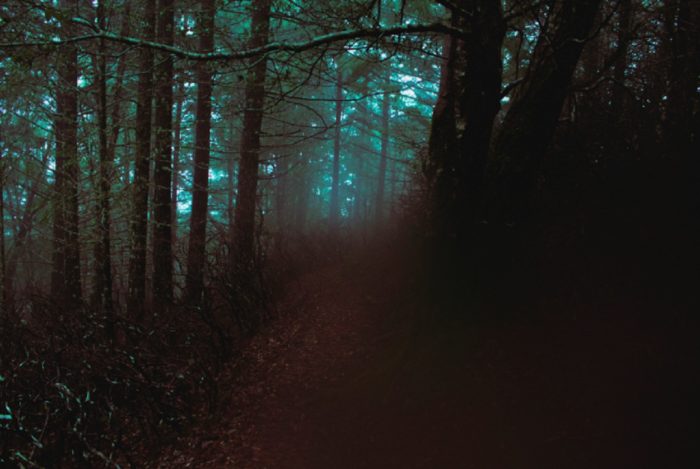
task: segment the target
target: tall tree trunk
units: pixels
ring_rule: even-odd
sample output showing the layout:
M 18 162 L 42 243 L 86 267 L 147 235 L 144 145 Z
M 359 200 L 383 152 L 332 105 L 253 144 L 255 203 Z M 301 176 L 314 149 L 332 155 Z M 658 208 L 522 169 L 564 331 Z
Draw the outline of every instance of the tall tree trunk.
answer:
M 502 77 L 501 48 L 504 36 L 504 27 L 500 3 L 489 0 L 463 0 L 456 3 L 452 11 L 453 25 L 465 31 L 464 38 L 451 37 L 446 40 L 438 99 L 434 109 L 425 170 L 429 185 L 429 211 L 430 230 L 428 238 L 426 266 L 427 274 L 426 284 L 430 298 L 442 307 L 450 309 L 449 299 L 455 297 L 454 293 L 462 291 L 465 280 L 472 289 L 476 262 L 476 223 L 483 184 L 483 168 L 489 152 L 492 129 L 500 104 Z
M 133 198 L 131 218 L 131 249 L 129 263 L 129 279 L 128 308 L 131 315 L 140 316 L 144 313 L 146 294 L 146 264 L 150 169 L 151 151 L 151 130 L 153 87 L 153 74 L 154 56 L 151 48 L 142 48 L 140 52 L 140 74 L 138 86 L 137 112 L 136 119 L 136 148 L 132 194 Z M 152 40 L 155 36 L 156 14 L 156 0 L 145 0 L 144 21 L 142 36 L 145 40 Z
M 365 173 L 366 161 L 369 155 L 363 153 L 359 158 L 354 158 L 354 170 L 355 174 L 354 181 L 354 192 L 353 215 L 354 225 L 362 231 L 365 227 L 367 221 L 365 217 L 365 199 L 369 190 L 367 182 L 367 177 Z M 357 115 L 359 116 L 360 130 L 358 137 L 358 143 L 363 145 L 371 133 L 370 126 L 369 112 L 367 105 L 367 98 L 369 95 L 369 87 L 367 81 L 364 80 L 359 83 L 360 87 L 358 91 L 363 98 L 357 104 Z
M 388 159 L 389 144 L 390 108 L 390 92 L 384 90 L 382 104 L 382 119 L 381 142 L 381 150 L 379 167 L 375 208 L 376 222 L 377 227 L 380 228 L 384 221 L 385 206 L 384 206 L 386 178 Z M 387 79 L 387 87 L 389 84 L 389 79 Z
M 303 234 L 306 230 L 310 191 L 309 184 L 309 166 L 308 157 L 302 151 L 297 156 L 300 160 L 293 171 L 293 178 L 294 184 L 293 191 L 295 195 L 294 218 L 293 224 L 295 233 L 299 234 Z
M 227 221 L 229 228 L 231 240 L 234 232 L 233 229 L 235 210 L 237 177 L 236 164 L 236 159 L 235 157 L 237 150 L 234 140 L 236 133 L 236 127 L 235 116 L 231 115 L 227 117 L 229 124 L 227 129 L 226 146 L 228 156 L 226 160 L 227 180 L 226 188 L 227 204 Z
M 114 86 L 113 93 L 112 110 L 110 126 L 111 133 L 108 142 L 108 160 L 113 162 L 116 155 L 116 149 L 121 129 L 121 107 L 123 99 L 124 78 L 127 62 L 127 54 L 122 54 L 119 58 L 116 73 L 116 82 Z M 125 37 L 130 35 L 131 27 L 131 1 L 127 1 L 124 7 L 123 14 L 123 21 L 121 26 L 120 35 Z
M 542 159 L 552 137 L 582 49 L 591 31 L 601 0 L 564 0 L 550 15 L 555 28 L 552 35 L 540 37 L 528 72 L 513 101 L 494 146 L 494 150 L 489 165 L 489 185 L 488 204 L 489 216 L 494 222 L 519 222 L 526 216 Z
M 238 197 L 235 210 L 233 255 L 236 263 L 247 269 L 252 264 L 254 257 L 255 222 L 260 144 L 260 135 L 263 117 L 265 94 L 265 83 L 267 67 L 267 60 L 264 56 L 251 59 L 251 65 L 248 71 L 245 94 L 245 106 L 240 146 L 240 164 L 238 178 Z M 255 48 L 264 45 L 268 40 L 270 20 L 271 0 L 260 0 L 253 3 L 251 15 L 251 28 L 252 32 L 249 48 Z
M 331 232 L 335 233 L 337 231 L 340 217 L 340 196 L 339 192 L 340 186 L 340 157 L 341 135 L 341 123 L 343 107 L 343 77 L 339 57 L 336 60 L 336 76 L 335 99 L 335 121 L 334 150 L 332 164 L 332 174 L 331 189 L 329 211 L 329 225 Z
M 56 147 L 54 218 L 53 225 L 54 242 L 52 284 L 51 290 L 54 300 L 68 308 L 77 306 L 81 300 L 81 291 L 78 198 L 79 176 L 79 165 L 77 139 L 78 119 L 78 60 L 76 47 L 69 44 L 62 48 L 58 56 L 55 129 Z M 77 3 L 73 0 L 62 0 L 59 5 L 70 16 L 77 14 Z M 74 28 L 69 20 L 62 24 L 62 31 L 66 37 L 71 37 Z
M 97 308 L 105 314 L 107 318 L 108 333 L 113 333 L 112 314 L 112 280 L 111 241 L 110 237 L 111 225 L 110 221 L 111 213 L 111 184 L 112 162 L 109 158 L 109 149 L 107 119 L 107 65 L 105 41 L 100 39 L 97 61 L 97 78 L 98 106 L 97 113 L 99 140 L 99 171 L 98 194 L 98 238 L 96 252 L 96 272 L 94 290 L 94 302 Z M 100 28 L 104 30 L 106 22 L 104 7 L 104 0 L 100 0 L 97 7 L 97 20 Z
M 472 33 L 465 43 L 462 59 L 466 61 L 465 71 L 460 87 L 460 95 L 457 124 L 460 153 L 458 169 L 462 183 L 457 190 L 457 201 L 463 205 L 463 218 L 457 231 L 468 229 L 464 225 L 472 226 L 480 215 L 479 210 L 484 184 L 484 173 L 490 150 L 494 121 L 500 109 L 502 78 L 502 64 L 501 49 L 505 33 L 505 27 L 499 3 L 491 0 L 471 0 L 472 5 L 476 13 L 471 22 Z
M 173 87 L 173 58 L 171 54 L 159 53 L 155 72 L 155 130 L 154 151 L 155 155 L 154 180 L 153 280 L 153 296 L 159 300 L 153 304 L 160 310 L 166 310 L 172 302 L 173 288 L 172 227 L 171 195 L 172 173 L 172 123 Z M 174 45 L 174 0 L 159 0 L 158 8 L 159 12 L 157 27 L 157 42 L 168 45 Z
M 181 142 L 183 103 L 185 96 L 185 86 L 184 77 L 176 85 L 177 90 L 175 94 L 175 107 L 174 130 L 172 177 L 171 199 L 172 239 L 172 245 L 176 247 L 178 236 L 178 197 L 180 181 L 180 166 Z
M 488 157 L 494 121 L 500 107 L 500 96 L 502 80 L 501 48 L 505 31 L 499 2 L 487 0 L 462 0 L 460 8 L 453 10 L 453 23 L 467 32 L 465 39 L 449 38 L 445 48 L 446 59 L 443 64 L 439 96 L 434 110 L 429 145 L 427 172 L 431 185 L 431 219 L 437 244 L 446 248 L 462 239 L 476 220 L 483 186 L 483 176 L 485 163 Z
M 187 266 L 187 281 L 186 290 L 189 301 L 199 305 L 203 288 L 203 272 L 206 256 L 206 232 L 208 209 L 208 196 L 210 153 L 211 112 L 212 108 L 212 71 L 207 63 L 202 62 L 197 65 L 197 98 L 194 164 L 194 177 Z M 200 31 L 200 52 L 208 52 L 214 49 L 214 35 L 215 5 L 214 0 L 202 0 L 199 23 Z
M 110 118 L 109 135 L 107 143 L 107 155 L 106 159 L 110 162 L 112 178 L 115 176 L 114 167 L 117 146 L 122 128 L 122 104 L 124 100 L 124 79 L 128 57 L 126 53 L 121 53 L 117 61 L 115 83 L 112 90 L 111 114 Z M 125 3 L 122 13 L 122 21 L 120 32 L 121 36 L 129 36 L 131 29 L 131 1 L 129 0 Z M 121 243 L 118 265 L 123 265 L 122 261 L 124 257 L 125 246 Z M 129 170 L 129 165 L 123 165 L 127 168 L 125 181 L 128 183 Z M 118 285 L 122 285 L 123 279 L 117 278 Z M 119 287 L 118 291 L 129 290 Z M 122 269 L 118 269 L 115 273 L 119 273 Z
M 457 146 L 456 112 L 457 88 L 456 82 L 457 70 L 457 39 L 449 36 L 445 41 L 443 52 L 444 60 L 441 66 L 441 76 L 438 97 L 433 111 L 428 148 L 428 157 L 424 167 L 424 172 L 429 186 L 429 225 L 426 266 L 426 284 L 429 293 L 438 299 L 448 295 L 443 294 L 454 287 L 436 279 L 444 277 L 448 281 L 459 277 L 450 270 L 463 263 L 455 260 L 455 254 L 463 243 L 456 241 L 456 222 L 461 216 L 459 204 L 455 201 L 455 192 L 458 183 L 457 174 L 459 148 Z
M 398 160 L 395 159 L 391 161 L 389 169 L 390 185 L 390 194 L 389 199 L 390 203 L 389 212 L 391 221 L 392 220 L 396 219 L 396 215 L 398 214 L 398 204 L 400 196 L 399 189 L 399 185 L 400 169 Z
M 289 161 L 287 156 L 278 158 L 276 163 L 275 188 L 275 207 L 277 228 L 279 235 L 278 240 L 288 235 L 289 221 L 289 191 L 288 187 L 289 183 Z

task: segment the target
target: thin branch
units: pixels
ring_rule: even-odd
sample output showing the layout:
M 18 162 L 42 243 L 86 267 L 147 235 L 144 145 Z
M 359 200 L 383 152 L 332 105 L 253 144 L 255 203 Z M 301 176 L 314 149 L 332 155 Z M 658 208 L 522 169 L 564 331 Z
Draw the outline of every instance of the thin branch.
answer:
M 260 47 L 233 52 L 220 51 L 208 53 L 196 52 L 156 42 L 128 36 L 124 36 L 107 31 L 100 30 L 91 23 L 81 18 L 73 18 L 74 22 L 90 28 L 95 33 L 64 39 L 60 39 L 31 42 L 0 43 L 0 48 L 40 47 L 59 46 L 64 44 L 103 39 L 140 47 L 146 47 L 171 54 L 182 59 L 201 61 L 238 61 L 276 52 L 300 52 L 336 42 L 365 38 L 389 36 L 416 33 L 438 33 L 459 36 L 464 36 L 464 30 L 439 23 L 407 25 L 346 30 L 318 36 L 308 41 L 299 42 L 283 41 L 270 43 Z

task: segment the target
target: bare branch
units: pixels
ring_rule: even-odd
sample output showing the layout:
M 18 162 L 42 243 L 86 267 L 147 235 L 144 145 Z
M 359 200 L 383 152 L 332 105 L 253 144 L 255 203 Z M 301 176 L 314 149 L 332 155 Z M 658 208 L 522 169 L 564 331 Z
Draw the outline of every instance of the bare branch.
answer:
M 103 39 L 139 47 L 146 47 L 171 54 L 182 59 L 198 61 L 237 61 L 276 52 L 301 52 L 332 43 L 364 38 L 376 38 L 406 34 L 431 33 L 437 33 L 463 37 L 466 31 L 440 23 L 406 25 L 387 27 L 380 27 L 346 30 L 319 36 L 307 41 L 293 42 L 289 41 L 273 42 L 260 47 L 233 52 L 227 51 L 219 51 L 208 53 L 196 52 L 156 42 L 128 36 L 124 36 L 107 31 L 100 30 L 91 23 L 81 18 L 73 18 L 74 22 L 90 28 L 94 33 L 70 38 L 32 42 L 0 43 L 0 49 L 5 49 L 25 47 L 49 47 L 72 43 Z

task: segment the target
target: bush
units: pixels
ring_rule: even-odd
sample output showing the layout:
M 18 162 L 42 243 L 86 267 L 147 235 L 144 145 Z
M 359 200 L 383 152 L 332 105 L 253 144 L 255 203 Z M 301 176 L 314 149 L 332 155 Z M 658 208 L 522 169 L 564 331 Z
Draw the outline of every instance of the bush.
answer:
M 222 355 L 211 340 L 212 326 L 204 320 L 205 316 L 176 308 L 168 318 L 153 318 L 148 325 L 133 323 L 123 317 L 117 317 L 116 337 L 107 337 L 105 317 L 87 310 L 64 311 L 47 301 L 35 298 L 20 310 L 6 313 L 0 325 L 0 464 L 29 467 L 86 467 L 131 464 L 146 457 L 162 444 L 182 433 L 197 419 L 205 418 L 217 401 L 217 374 L 223 362 Z

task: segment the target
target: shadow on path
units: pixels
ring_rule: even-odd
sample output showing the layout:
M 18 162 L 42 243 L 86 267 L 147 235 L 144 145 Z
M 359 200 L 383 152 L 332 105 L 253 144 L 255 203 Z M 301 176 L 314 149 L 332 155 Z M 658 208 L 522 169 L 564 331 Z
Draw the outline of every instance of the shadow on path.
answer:
M 299 279 L 283 302 L 284 315 L 252 342 L 241 360 L 248 362 L 218 429 L 209 429 L 209 437 L 196 436 L 191 448 L 170 456 L 161 466 L 191 464 L 198 467 L 295 468 L 667 468 L 700 467 L 691 463 L 698 433 L 698 421 L 690 410 L 698 389 L 698 364 L 693 353 L 697 342 L 697 324 L 683 319 L 654 321 L 624 302 L 598 302 L 595 311 L 566 312 L 546 310 L 527 318 L 471 323 L 464 320 L 437 321 L 411 303 L 416 288 L 399 260 L 377 253 L 364 259 L 328 267 Z

